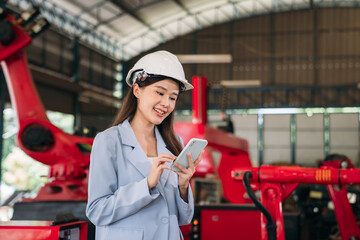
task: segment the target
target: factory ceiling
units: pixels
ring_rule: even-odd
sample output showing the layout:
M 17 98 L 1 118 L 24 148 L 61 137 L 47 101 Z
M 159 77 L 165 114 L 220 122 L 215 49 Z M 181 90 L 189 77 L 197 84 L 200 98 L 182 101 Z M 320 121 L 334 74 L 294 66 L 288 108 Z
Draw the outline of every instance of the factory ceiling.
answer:
M 237 19 L 245 18 L 257 15 L 317 7 L 328 7 L 359 6 L 359 1 L 325 0 L 8 0 L 7 2 L 23 9 L 28 8 L 32 5 L 39 7 L 42 13 L 52 25 L 66 32 L 72 37 L 76 37 L 102 51 L 120 61 L 126 61 L 144 52 L 170 40 L 195 31 L 215 25 Z

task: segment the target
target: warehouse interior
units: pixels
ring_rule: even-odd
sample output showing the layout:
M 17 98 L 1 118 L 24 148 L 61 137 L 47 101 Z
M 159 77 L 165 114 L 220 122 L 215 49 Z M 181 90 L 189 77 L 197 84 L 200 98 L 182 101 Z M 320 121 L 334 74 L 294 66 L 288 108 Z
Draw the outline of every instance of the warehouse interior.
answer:
M 182 63 L 187 79 L 195 86 L 194 90 L 182 93 L 176 104 L 175 117 L 175 132 L 185 140 L 198 130 L 209 143 L 203 160 L 199 165 L 192 181 L 195 204 L 195 214 L 191 224 L 180 228 L 185 239 L 202 240 L 221 239 L 271 239 L 263 223 L 271 222 L 250 198 L 243 184 L 245 176 L 243 168 L 257 176 L 259 182 L 250 182 L 257 197 L 274 218 L 277 240 L 334 239 L 360 239 L 360 188 L 360 82 L 360 0 L 318 0 L 93 0 L 1 0 L 0 5 L 0 81 L 1 108 L 0 127 L 1 131 L 0 198 L 0 236 L 8 236 L 9 222 L 24 220 L 55 221 L 56 215 L 71 212 L 81 221 L 81 236 L 74 239 L 94 239 L 94 225 L 85 217 L 86 194 L 60 193 L 63 179 L 50 173 L 62 169 L 67 160 L 58 152 L 38 159 L 34 149 L 24 150 L 23 134 L 31 132 L 25 126 L 32 118 L 37 125 L 47 116 L 20 113 L 21 108 L 45 110 L 51 122 L 45 124 L 47 129 L 63 139 L 68 138 L 79 147 L 86 159 L 90 153 L 92 141 L 96 134 L 110 127 L 129 89 L 125 81 L 127 73 L 142 56 L 158 50 L 166 50 L 176 55 Z M 29 84 L 22 82 L 22 71 L 17 80 L 6 65 L 16 54 L 24 51 L 29 73 Z M 37 8 L 37 16 L 29 21 L 40 23 L 40 19 L 46 19 L 48 25 L 38 32 L 27 27 L 24 12 Z M 277 203 L 264 200 L 262 186 L 278 191 Z M 30 174 L 36 184 L 16 185 L 17 179 Z M 20 49 L 13 34 L 17 36 L 31 36 Z M 23 97 L 23 102 L 14 103 L 11 95 L 17 92 Z M 39 94 L 39 99 L 30 104 L 26 103 L 28 98 Z M 80 182 L 79 189 L 87 189 L 87 177 Z M 72 155 L 71 145 L 63 145 L 62 149 Z M 32 164 L 18 165 L 30 156 Z M 84 231 L 85 222 L 88 230 Z

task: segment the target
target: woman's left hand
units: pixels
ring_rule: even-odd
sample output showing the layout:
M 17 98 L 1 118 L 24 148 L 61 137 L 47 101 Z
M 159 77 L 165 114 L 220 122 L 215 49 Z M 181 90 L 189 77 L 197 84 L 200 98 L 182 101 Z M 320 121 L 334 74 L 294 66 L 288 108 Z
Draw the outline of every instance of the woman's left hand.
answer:
M 192 177 L 196 170 L 195 170 L 197 165 L 198 165 L 202 158 L 204 150 L 201 153 L 195 161 L 194 162 L 190 153 L 187 154 L 187 155 L 189 166 L 189 168 L 186 168 L 179 164 L 175 162 L 174 161 L 174 166 L 175 166 L 181 170 L 181 172 L 175 172 L 179 177 L 178 183 L 180 191 L 187 191 L 189 184 L 190 181 Z

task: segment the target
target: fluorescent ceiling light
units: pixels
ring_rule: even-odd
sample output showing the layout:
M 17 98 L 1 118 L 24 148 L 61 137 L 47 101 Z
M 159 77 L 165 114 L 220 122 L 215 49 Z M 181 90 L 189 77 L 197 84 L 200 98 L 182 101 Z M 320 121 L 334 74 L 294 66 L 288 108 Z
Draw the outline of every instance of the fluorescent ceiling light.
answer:
M 177 56 L 180 62 L 184 64 L 205 63 L 231 63 L 232 61 L 232 55 L 228 54 L 179 54 Z
M 256 87 L 261 86 L 261 81 L 259 80 L 222 80 L 221 82 L 220 80 L 220 85 L 224 87 L 231 88 L 248 87 Z

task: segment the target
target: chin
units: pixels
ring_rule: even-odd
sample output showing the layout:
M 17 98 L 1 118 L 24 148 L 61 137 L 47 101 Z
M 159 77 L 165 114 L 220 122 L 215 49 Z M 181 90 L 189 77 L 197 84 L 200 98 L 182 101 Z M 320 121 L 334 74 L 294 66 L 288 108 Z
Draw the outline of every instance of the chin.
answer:
M 158 125 L 162 123 L 164 119 L 154 118 L 152 118 L 147 120 L 150 120 L 148 121 L 155 125 Z
M 167 116 L 164 116 L 166 117 L 162 117 L 161 119 L 159 118 L 155 119 L 154 118 L 152 122 L 154 123 L 152 124 L 159 125 L 165 120 Z

